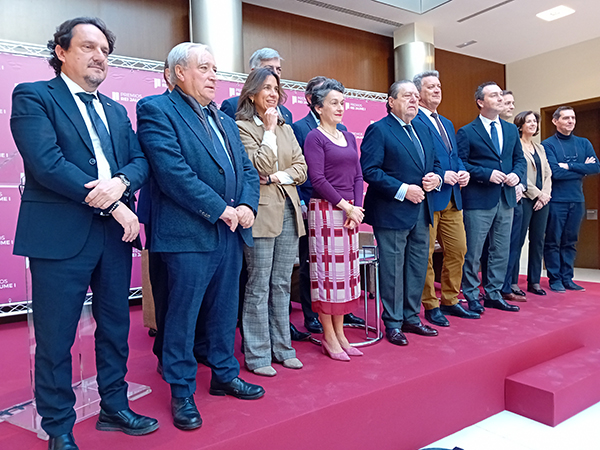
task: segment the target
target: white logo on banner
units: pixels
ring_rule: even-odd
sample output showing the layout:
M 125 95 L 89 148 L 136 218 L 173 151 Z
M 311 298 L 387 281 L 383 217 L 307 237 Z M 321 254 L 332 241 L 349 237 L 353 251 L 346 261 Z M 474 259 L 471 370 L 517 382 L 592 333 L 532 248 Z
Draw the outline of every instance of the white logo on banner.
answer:
M 345 104 L 345 109 L 348 110 L 361 111 L 365 111 L 367 110 L 365 105 L 361 103 L 358 103 L 346 101 Z
M 5 235 L 0 235 L 0 246 L 12 246 L 14 242 L 14 241 L 10 239 L 7 239 Z
M 0 202 L 9 202 L 11 201 L 11 197 L 9 196 L 4 196 L 1 191 L 0 194 Z
M 17 284 L 13 282 L 9 282 L 7 279 L 0 279 L 0 290 L 5 289 L 12 289 L 16 288 Z
M 119 101 L 119 93 L 117 92 L 112 92 L 112 99 L 115 101 Z
M 159 78 L 154 78 L 154 87 L 155 89 L 161 87 L 162 87 L 163 80 Z

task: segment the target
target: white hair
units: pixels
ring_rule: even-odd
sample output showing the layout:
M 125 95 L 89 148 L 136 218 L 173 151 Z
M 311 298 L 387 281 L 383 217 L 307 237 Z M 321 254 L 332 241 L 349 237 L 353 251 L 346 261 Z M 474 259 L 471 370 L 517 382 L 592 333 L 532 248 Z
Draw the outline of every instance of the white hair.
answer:
M 273 49 L 269 48 L 263 48 L 254 52 L 250 58 L 249 65 L 251 70 L 261 67 L 261 62 L 266 60 L 270 60 L 276 58 L 277 58 L 283 61 L 283 59 L 277 51 Z
M 167 59 L 169 69 L 170 67 L 169 81 L 174 87 L 177 83 L 176 66 L 179 65 L 187 68 L 189 63 L 190 53 L 191 49 L 199 49 L 199 54 L 206 52 L 210 52 L 209 48 L 207 45 L 189 42 L 185 42 L 177 45 L 170 51 Z

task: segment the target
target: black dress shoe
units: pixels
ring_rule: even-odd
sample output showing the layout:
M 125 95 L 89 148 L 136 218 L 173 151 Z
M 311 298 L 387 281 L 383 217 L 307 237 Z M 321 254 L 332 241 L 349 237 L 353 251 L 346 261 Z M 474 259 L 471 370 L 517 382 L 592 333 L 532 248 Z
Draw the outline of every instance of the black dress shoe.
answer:
M 563 282 L 563 285 L 566 290 L 570 290 L 575 291 L 585 292 L 585 288 L 579 285 L 578 285 L 572 281 L 567 281 L 569 282 Z
M 450 323 L 441 311 L 439 307 L 429 310 L 425 310 L 425 319 L 431 323 L 438 326 L 446 327 L 450 326 Z
M 211 384 L 209 394 L 217 396 L 221 396 L 230 395 L 240 399 L 251 400 L 260 398 L 265 394 L 265 390 L 261 386 L 252 384 L 245 381 L 238 377 L 236 377 L 228 383 L 221 383 L 211 379 Z
M 158 420 L 138 414 L 127 408 L 110 415 L 101 409 L 96 425 L 96 429 L 102 431 L 121 431 L 126 434 L 134 436 L 141 436 L 155 431 L 159 426 Z
M 386 337 L 388 341 L 395 345 L 403 346 L 408 345 L 408 341 L 405 336 L 399 328 L 386 328 Z
M 512 293 L 516 295 L 517 296 L 525 297 L 526 295 L 526 294 L 522 289 L 518 288 L 511 288 Z
M 72 432 L 66 434 L 60 435 L 56 437 L 50 437 L 49 439 L 48 450 L 79 450 L 78 446 L 75 443 Z
M 302 341 L 306 340 L 310 338 L 311 334 L 307 332 L 303 332 L 299 331 L 290 321 L 290 332 L 291 340 L 296 341 Z
M 311 318 L 305 319 L 304 324 L 306 329 L 311 333 L 319 334 L 323 333 L 323 330 L 322 325 L 317 317 L 313 317 L 315 318 Z
M 346 324 L 365 325 L 365 320 L 359 317 L 358 317 L 351 313 L 344 315 L 343 323 Z
M 468 300 L 468 304 L 469 310 L 473 312 L 478 314 L 482 314 L 485 310 L 484 308 L 479 301 Z
M 495 300 L 489 299 L 485 299 L 484 304 L 486 308 L 492 308 L 502 310 L 504 311 L 517 312 L 520 310 L 519 306 L 513 305 L 508 304 L 505 300 L 501 299 Z
M 450 315 L 461 318 L 472 319 L 479 319 L 481 315 L 477 313 L 470 310 L 466 310 L 458 304 L 454 305 L 440 305 L 441 312 L 445 315 Z
M 540 288 L 537 288 L 533 286 L 528 286 L 527 291 L 537 295 L 547 295 L 546 291 Z
M 427 325 L 420 323 L 417 324 L 403 323 L 401 330 L 404 332 L 412 333 L 424 336 L 438 336 L 438 331 Z
M 193 395 L 185 398 L 180 398 L 172 397 L 171 402 L 171 409 L 174 426 L 182 430 L 191 430 L 199 428 L 202 426 L 202 420 L 199 412 L 195 404 Z

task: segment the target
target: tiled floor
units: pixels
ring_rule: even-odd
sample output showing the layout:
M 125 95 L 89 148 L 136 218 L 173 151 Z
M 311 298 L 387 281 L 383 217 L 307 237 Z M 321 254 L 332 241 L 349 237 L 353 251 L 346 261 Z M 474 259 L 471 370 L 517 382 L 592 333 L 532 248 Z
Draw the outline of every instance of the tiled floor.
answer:
M 600 403 L 597 403 L 553 428 L 510 412 L 504 411 L 456 433 L 429 445 L 425 448 L 436 448 L 451 449 L 458 447 L 464 450 L 569 450 L 600 449 Z M 600 271 L 589 269 L 576 269 L 574 280 L 600 282 Z

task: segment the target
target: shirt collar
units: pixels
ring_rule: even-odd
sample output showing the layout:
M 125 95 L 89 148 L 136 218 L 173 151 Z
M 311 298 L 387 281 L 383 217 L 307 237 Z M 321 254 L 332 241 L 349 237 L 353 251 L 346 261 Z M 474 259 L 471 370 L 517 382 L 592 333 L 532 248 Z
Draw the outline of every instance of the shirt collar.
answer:
M 256 115 L 253 116 L 254 121 L 257 126 L 263 126 L 263 123 L 261 119 Z
M 312 110 L 309 111 L 311 115 L 312 115 L 314 119 L 317 124 L 317 126 L 320 125 L 320 119 L 316 116 Z
M 479 116 L 482 122 L 486 128 L 490 128 L 490 126 L 491 122 L 495 122 L 497 124 L 501 126 L 500 119 L 498 116 L 495 120 L 492 120 L 483 116 L 480 113 L 480 116 Z
M 81 92 L 95 95 L 97 99 L 98 97 L 98 93 L 97 89 L 93 91 L 89 92 L 84 89 L 79 85 L 72 80 L 65 74 L 61 72 L 60 76 L 63 80 L 67 86 L 70 92 L 74 95 Z
M 395 113 L 390 112 L 391 115 L 400 123 L 403 128 L 407 125 L 410 125 L 406 123 L 401 119 L 394 114 Z
M 436 113 L 436 111 L 431 111 L 423 106 L 419 105 L 419 110 L 420 110 L 429 117 L 434 113 Z

